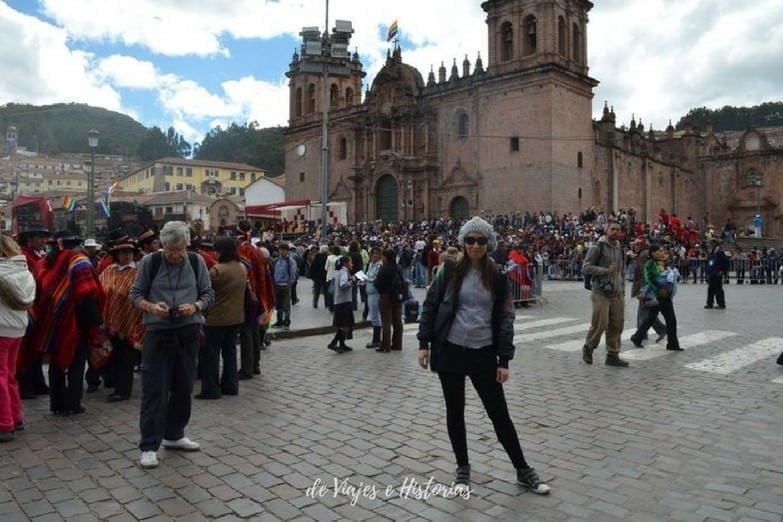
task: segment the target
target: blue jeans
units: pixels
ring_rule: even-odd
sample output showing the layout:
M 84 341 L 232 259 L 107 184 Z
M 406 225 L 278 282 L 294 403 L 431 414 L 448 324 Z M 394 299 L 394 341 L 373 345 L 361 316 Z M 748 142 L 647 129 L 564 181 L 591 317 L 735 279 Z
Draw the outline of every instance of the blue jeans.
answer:
M 201 325 L 191 324 L 180 328 L 163 330 L 147 329 L 144 336 L 141 367 L 142 391 L 140 418 L 140 426 L 141 438 L 139 446 L 141 451 L 157 451 L 163 439 L 176 440 L 184 437 L 184 430 L 190 419 L 198 340 Z
M 379 304 L 379 293 L 367 293 L 367 299 L 369 310 L 368 317 L 373 327 L 380 327 L 382 324 L 381 320 L 381 316 Z

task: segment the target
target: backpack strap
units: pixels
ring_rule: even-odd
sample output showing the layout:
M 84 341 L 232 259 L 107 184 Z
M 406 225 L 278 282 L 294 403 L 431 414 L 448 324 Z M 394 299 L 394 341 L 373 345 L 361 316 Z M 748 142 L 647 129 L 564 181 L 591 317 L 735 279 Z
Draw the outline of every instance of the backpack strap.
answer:
M 159 251 L 151 254 L 150 263 L 149 278 L 145 294 L 149 294 L 150 287 L 160 269 L 163 259 L 163 253 Z M 187 252 L 188 259 L 194 273 L 197 283 L 199 278 L 199 269 L 200 265 L 198 257 L 198 254 L 191 252 Z

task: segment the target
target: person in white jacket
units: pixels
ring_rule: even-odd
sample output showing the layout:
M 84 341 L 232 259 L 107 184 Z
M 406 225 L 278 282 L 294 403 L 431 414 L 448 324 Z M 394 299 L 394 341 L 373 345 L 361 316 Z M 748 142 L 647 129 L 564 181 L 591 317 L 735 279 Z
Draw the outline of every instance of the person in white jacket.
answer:
M 12 441 L 16 431 L 22 430 L 24 426 L 19 389 L 16 377 L 16 367 L 19 348 L 28 324 L 28 309 L 35 299 L 36 285 L 33 275 L 28 268 L 26 259 L 17 243 L 8 235 L 0 233 L 0 442 Z

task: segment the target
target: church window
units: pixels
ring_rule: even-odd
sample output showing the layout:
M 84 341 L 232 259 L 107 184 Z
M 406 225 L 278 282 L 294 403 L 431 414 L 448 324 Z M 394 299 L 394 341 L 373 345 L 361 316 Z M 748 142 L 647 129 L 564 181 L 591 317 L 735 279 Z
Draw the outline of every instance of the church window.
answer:
M 573 24 L 572 35 L 572 58 L 576 63 L 581 63 L 581 32 L 577 24 Z
M 523 27 L 525 32 L 524 37 L 524 54 L 529 55 L 536 52 L 537 44 L 537 22 L 535 16 L 530 15 L 525 18 Z
M 340 137 L 338 143 L 338 158 L 341 160 L 345 160 L 347 157 L 347 141 L 345 137 Z
M 520 149 L 520 142 L 519 137 L 513 136 L 515 137 L 510 137 L 510 151 L 513 152 L 518 152 Z
M 339 101 L 339 93 L 338 88 L 336 84 L 332 84 L 330 88 L 330 107 L 338 107 Z
M 748 187 L 759 187 L 763 185 L 762 180 L 762 175 L 757 171 L 751 168 L 746 174 L 745 185 Z
M 297 87 L 295 95 L 295 116 L 298 117 L 302 116 L 302 106 L 303 102 L 302 97 L 303 93 L 301 87 Z
M 345 92 L 346 107 L 347 106 L 351 106 L 353 103 L 353 91 L 351 88 L 347 88 Z
M 315 112 L 315 85 L 311 83 L 308 87 L 307 94 L 307 113 L 309 114 Z
M 583 155 L 581 151 L 577 153 L 577 164 L 578 168 L 583 168 Z
M 564 18 L 560 15 L 558 18 L 558 51 L 562 56 L 566 56 L 567 52 L 566 39 L 566 24 Z
M 457 132 L 458 138 L 463 139 L 469 137 L 469 118 L 467 114 L 463 112 L 461 112 L 458 117 L 458 125 Z
M 512 25 L 510 22 L 504 22 L 501 27 L 500 61 L 506 61 L 511 60 L 513 53 L 514 33 Z

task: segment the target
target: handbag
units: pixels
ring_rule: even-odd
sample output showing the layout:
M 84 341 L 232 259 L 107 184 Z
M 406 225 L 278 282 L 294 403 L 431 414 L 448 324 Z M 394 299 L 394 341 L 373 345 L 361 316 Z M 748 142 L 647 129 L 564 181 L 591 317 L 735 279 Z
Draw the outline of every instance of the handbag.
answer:
M 92 327 L 88 334 L 88 349 L 87 354 L 90 366 L 95 369 L 100 369 L 107 363 L 112 353 L 113 348 L 105 328 L 101 327 Z

